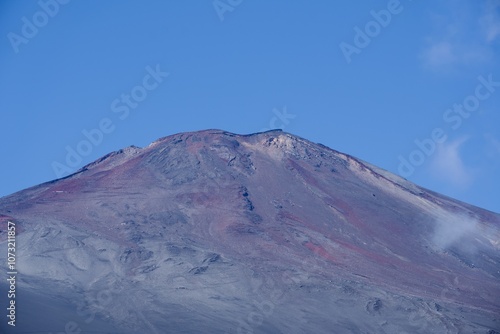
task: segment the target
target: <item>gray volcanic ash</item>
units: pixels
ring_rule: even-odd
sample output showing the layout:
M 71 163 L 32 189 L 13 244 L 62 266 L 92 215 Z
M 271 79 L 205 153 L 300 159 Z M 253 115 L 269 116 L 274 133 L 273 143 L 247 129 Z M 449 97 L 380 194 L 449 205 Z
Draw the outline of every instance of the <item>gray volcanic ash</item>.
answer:
M 500 215 L 434 193 L 360 160 L 284 132 L 274 131 L 249 135 L 238 135 L 216 130 L 173 135 L 160 139 L 145 148 L 130 147 L 107 155 L 70 176 L 33 187 L 0 199 L 0 262 L 7 263 L 7 221 L 15 222 L 16 228 L 17 293 L 16 328 L 10 327 L 4 317 L 0 327 L 4 332 L 106 333 L 495 333 L 500 327 Z M 9 288 L 2 279 L 0 294 L 5 297 Z

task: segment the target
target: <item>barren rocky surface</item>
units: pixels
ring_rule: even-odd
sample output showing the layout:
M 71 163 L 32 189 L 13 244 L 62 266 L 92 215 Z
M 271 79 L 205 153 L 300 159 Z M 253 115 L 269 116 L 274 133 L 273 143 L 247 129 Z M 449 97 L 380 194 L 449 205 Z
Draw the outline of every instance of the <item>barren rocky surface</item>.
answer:
M 70 176 L 33 187 L 0 199 L 0 263 L 7 263 L 6 223 L 13 220 L 17 228 L 17 325 L 13 329 L 1 315 L 0 330 L 6 333 L 142 333 L 471 333 L 493 334 L 500 332 L 500 215 L 439 195 L 358 159 L 281 131 L 273 131 L 250 135 L 239 135 L 217 130 L 172 135 L 161 139 L 144 148 L 130 147 L 107 155 Z M 0 295 L 7 295 L 6 281 L 0 282 Z

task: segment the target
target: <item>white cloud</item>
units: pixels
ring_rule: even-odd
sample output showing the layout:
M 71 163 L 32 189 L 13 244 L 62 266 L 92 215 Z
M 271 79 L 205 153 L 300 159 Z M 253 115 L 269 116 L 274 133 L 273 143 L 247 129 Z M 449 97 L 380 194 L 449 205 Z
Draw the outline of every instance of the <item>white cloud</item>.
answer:
M 500 38 L 500 0 L 490 0 L 481 3 L 477 2 L 468 3 L 464 2 L 444 1 L 447 8 L 446 15 L 441 15 L 435 14 L 431 17 L 435 27 L 432 35 L 427 37 L 426 46 L 421 52 L 420 56 L 425 66 L 434 70 L 442 70 L 451 69 L 458 65 L 472 65 L 489 61 L 494 60 L 494 53 L 491 45 Z M 471 8 L 478 5 L 482 8 Z
M 438 145 L 430 165 L 431 170 L 434 175 L 442 180 L 452 184 L 453 186 L 466 187 L 472 182 L 472 173 L 466 166 L 462 158 L 460 151 L 463 145 L 468 139 L 466 136 L 457 140 L 451 142 L 449 141 Z
M 436 213 L 435 228 L 432 238 L 433 243 L 443 250 L 453 246 L 458 246 L 463 250 L 472 250 L 469 245 L 466 247 L 466 241 L 471 241 L 479 231 L 479 223 L 477 218 L 459 214 L 444 211 Z

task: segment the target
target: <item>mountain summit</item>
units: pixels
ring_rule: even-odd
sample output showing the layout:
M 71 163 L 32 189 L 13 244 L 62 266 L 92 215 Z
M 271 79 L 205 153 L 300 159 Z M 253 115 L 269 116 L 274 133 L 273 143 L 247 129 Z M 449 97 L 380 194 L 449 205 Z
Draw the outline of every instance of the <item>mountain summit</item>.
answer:
M 0 329 L 14 333 L 23 331 L 65 333 L 98 331 L 128 333 L 497 333 L 500 327 L 500 215 L 435 193 L 361 160 L 281 131 L 239 135 L 217 130 L 207 130 L 163 137 L 144 148 L 130 147 L 109 154 L 67 177 L 36 186 L 0 199 L 0 262 L 7 263 L 9 222 L 16 225 L 16 327 L 9 326 L 3 315 Z M 2 296 L 7 296 L 9 285 L 2 279 L 0 290 Z M 4 311 L 9 305 L 2 301 Z

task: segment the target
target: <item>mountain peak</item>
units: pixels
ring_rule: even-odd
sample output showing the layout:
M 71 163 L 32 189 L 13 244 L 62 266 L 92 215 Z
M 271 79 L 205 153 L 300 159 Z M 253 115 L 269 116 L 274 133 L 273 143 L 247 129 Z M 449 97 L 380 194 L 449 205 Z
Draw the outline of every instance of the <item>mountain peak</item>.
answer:
M 266 320 L 256 327 L 265 332 L 289 331 L 291 323 L 299 332 L 328 332 L 333 328 L 343 332 L 445 332 L 457 328 L 487 332 L 496 326 L 493 315 L 500 311 L 498 299 L 500 219 L 498 215 L 429 191 L 361 160 L 285 132 L 276 130 L 242 136 L 218 129 L 177 134 L 161 138 L 144 148 L 130 147 L 111 153 L 81 169 L 78 173 L 31 188 L 0 199 L 0 217 L 16 222 L 22 260 L 18 265 L 23 275 L 19 284 L 44 300 L 46 292 L 68 296 L 68 300 L 89 300 L 106 287 L 112 288 L 114 302 L 108 306 L 101 319 L 119 332 L 136 332 L 143 326 L 152 326 L 159 332 L 183 330 L 193 332 L 208 328 L 215 332 L 234 331 L 255 310 L 255 302 L 267 305 Z M 133 312 L 128 295 L 134 297 L 134 308 L 143 310 L 142 316 L 130 317 Z M 103 309 L 88 305 L 89 312 Z

